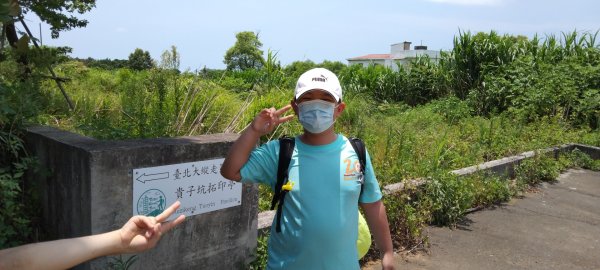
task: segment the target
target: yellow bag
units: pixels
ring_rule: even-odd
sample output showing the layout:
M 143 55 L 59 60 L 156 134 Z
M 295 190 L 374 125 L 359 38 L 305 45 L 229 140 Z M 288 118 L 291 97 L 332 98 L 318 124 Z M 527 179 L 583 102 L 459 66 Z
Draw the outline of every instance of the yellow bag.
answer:
M 358 229 L 357 248 L 359 259 L 361 259 L 368 251 L 371 245 L 371 234 L 367 223 L 365 219 L 359 210 L 358 225 Z

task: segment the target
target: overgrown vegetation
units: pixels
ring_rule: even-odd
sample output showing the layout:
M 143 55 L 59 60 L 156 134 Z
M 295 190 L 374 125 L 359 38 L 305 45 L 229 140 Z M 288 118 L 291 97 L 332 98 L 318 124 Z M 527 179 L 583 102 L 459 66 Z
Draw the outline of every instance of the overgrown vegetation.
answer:
M 34 167 L 35 161 L 23 150 L 22 129 L 29 123 L 50 125 L 101 139 L 121 139 L 210 134 L 224 132 L 240 132 L 262 108 L 281 107 L 289 103 L 297 77 L 310 68 L 321 66 L 340 74 L 347 109 L 335 125 L 341 133 L 362 138 L 366 142 L 381 186 L 417 178 L 428 179 L 423 188 L 409 187 L 406 192 L 385 197 L 395 248 L 409 250 L 427 245 L 423 227 L 427 224 L 453 225 L 472 207 L 486 206 L 505 201 L 529 186 L 554 179 L 566 167 L 576 166 L 599 170 L 599 163 L 576 151 L 555 161 L 541 155 L 522 164 L 517 170 L 517 179 L 512 182 L 481 174 L 461 178 L 448 174 L 451 170 L 530 150 L 571 142 L 600 146 L 600 50 L 596 42 L 597 33 L 565 33 L 562 37 L 548 36 L 543 39 L 484 33 L 461 32 L 454 40 L 454 50 L 443 53 L 438 64 L 427 58 L 418 58 L 408 67 L 395 71 L 379 66 L 361 67 L 326 61 L 318 64 L 311 61 L 298 61 L 284 67 L 278 61 L 276 52 L 268 51 L 266 59 L 252 59 L 248 66 L 233 65 L 227 70 L 179 71 L 178 54 L 175 47 L 163 54 L 160 63 L 153 63 L 142 49 L 138 52 L 139 68 L 133 68 L 129 60 L 72 60 L 55 48 L 30 49 L 27 43 L 20 50 L 3 48 L 0 64 L 0 107 L 2 162 L 0 169 L 0 248 L 31 241 L 35 212 L 27 210 L 29 198 L 34 198 L 33 189 L 22 180 L 25 171 Z M 44 69 L 49 65 L 54 67 L 75 105 L 73 111 L 68 107 L 60 91 Z M 294 120 L 280 127 L 262 141 L 302 132 L 301 126 Z M 266 236 L 259 240 L 259 255 L 252 267 L 260 268 L 266 259 Z M 264 211 L 268 206 L 271 192 L 261 186 L 259 208 Z M 253 32 L 253 36 L 254 52 L 262 45 Z M 24 56 L 30 61 L 17 61 Z
M 268 258 L 267 251 L 268 247 L 267 247 L 269 235 L 268 233 L 264 235 L 259 235 L 257 243 L 256 255 L 253 261 L 248 267 L 249 270 L 254 270 L 265 269 L 265 266 Z
M 43 100 L 39 91 L 39 85 L 42 75 L 36 72 L 29 74 L 27 80 L 17 80 L 21 70 L 15 59 L 20 57 L 19 53 L 12 52 L 2 55 L 12 61 L 0 61 L 0 71 L 2 80 L 0 80 L 0 221 L 0 249 L 32 241 L 35 225 L 37 221 L 36 195 L 32 183 L 25 183 L 23 179 L 27 171 L 37 169 L 35 158 L 27 154 L 23 140 L 24 129 L 29 121 L 39 114 Z M 30 63 L 44 66 L 44 62 L 38 61 L 35 55 L 43 55 L 48 51 L 43 49 L 22 52 L 32 55 Z

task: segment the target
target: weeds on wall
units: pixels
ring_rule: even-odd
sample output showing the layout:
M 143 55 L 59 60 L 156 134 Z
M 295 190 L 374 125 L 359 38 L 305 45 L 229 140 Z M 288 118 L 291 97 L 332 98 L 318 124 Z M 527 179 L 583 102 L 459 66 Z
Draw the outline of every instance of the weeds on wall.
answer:
M 107 264 L 107 269 L 114 270 L 127 270 L 131 268 L 135 263 L 137 261 L 138 257 L 137 255 L 128 256 L 124 257 L 123 255 L 119 255 L 117 256 L 111 257 L 108 263 Z
M 267 253 L 268 249 L 268 239 L 270 234 L 268 232 L 267 234 L 258 236 L 258 240 L 257 243 L 257 247 L 254 260 L 248 265 L 247 269 L 250 270 L 257 270 L 266 269 L 266 266 L 268 257 Z

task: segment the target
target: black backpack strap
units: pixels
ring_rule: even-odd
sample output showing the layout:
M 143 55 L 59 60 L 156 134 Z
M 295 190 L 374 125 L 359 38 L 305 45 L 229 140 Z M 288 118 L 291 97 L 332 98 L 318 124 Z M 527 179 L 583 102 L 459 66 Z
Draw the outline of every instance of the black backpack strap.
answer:
M 363 190 L 365 173 L 366 171 L 366 148 L 364 143 L 361 139 L 353 137 L 351 137 L 347 140 L 349 140 L 354 150 L 358 157 L 360 165 L 362 177 L 361 182 L 361 196 Z
M 279 155 L 277 176 L 277 180 L 274 191 L 274 195 L 272 199 L 271 209 L 272 211 L 277 203 L 276 222 L 276 231 L 281 232 L 280 223 L 283 202 L 287 191 L 282 191 L 282 187 L 288 180 L 288 169 L 291 159 L 295 145 L 295 139 L 288 137 L 283 137 L 279 139 L 280 146 Z

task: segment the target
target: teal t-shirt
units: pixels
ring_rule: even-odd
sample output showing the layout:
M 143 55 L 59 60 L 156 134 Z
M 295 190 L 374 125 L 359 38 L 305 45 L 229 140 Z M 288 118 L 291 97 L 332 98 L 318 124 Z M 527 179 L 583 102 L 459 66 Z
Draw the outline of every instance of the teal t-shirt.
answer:
M 289 181 L 294 183 L 293 188 L 286 196 L 282 211 L 281 224 L 281 232 L 277 233 L 273 224 L 268 244 L 267 269 L 359 269 L 357 250 L 356 246 L 358 221 L 358 202 L 371 203 L 380 200 L 382 195 L 367 152 L 367 168 L 365 173 L 363 190 L 361 195 L 360 168 L 358 158 L 349 141 L 343 135 L 338 135 L 335 141 L 327 145 L 313 146 L 305 144 L 297 137 L 289 169 Z M 276 183 L 277 168 L 279 155 L 279 140 L 273 140 L 252 151 L 248 161 L 241 170 L 242 182 L 259 183 L 266 184 L 273 189 Z

